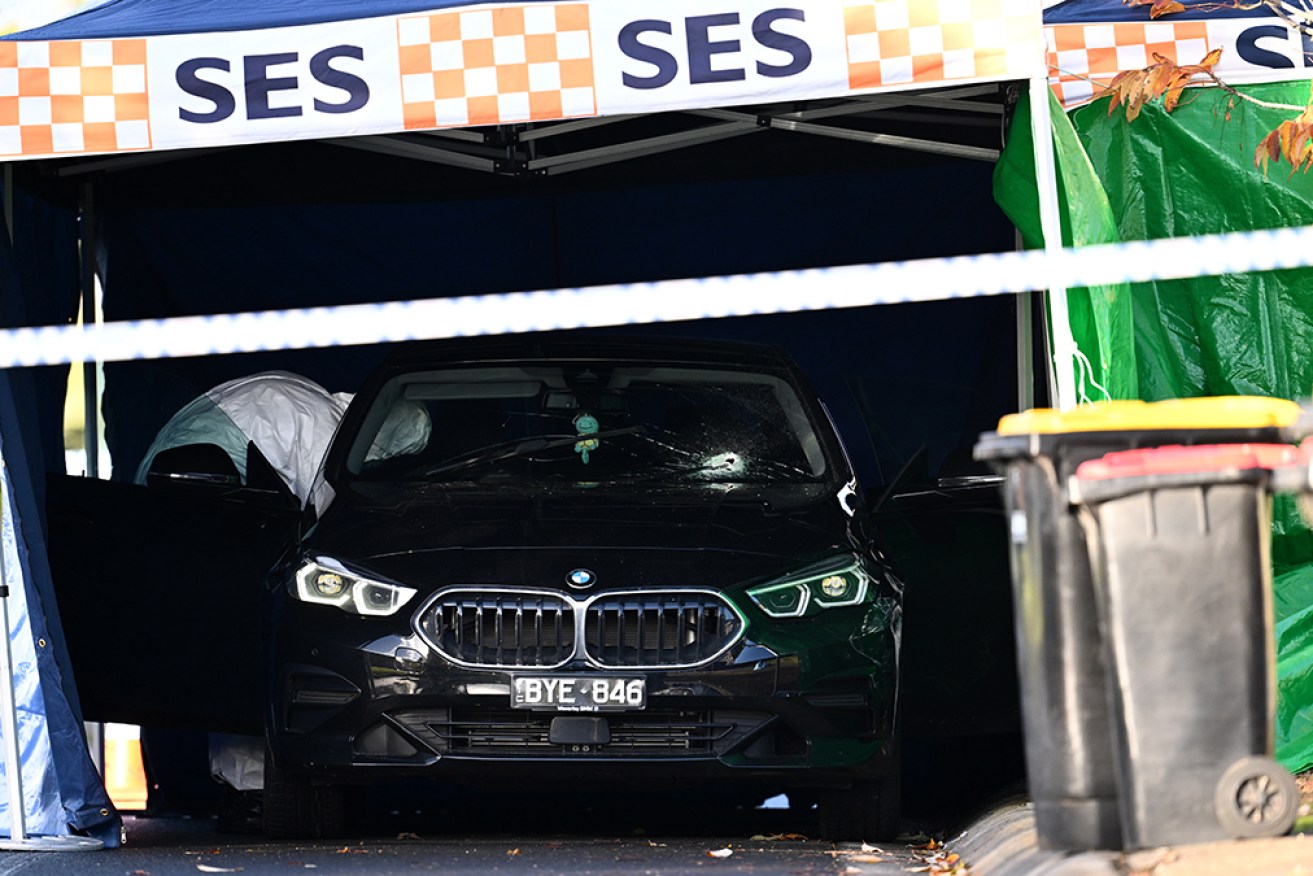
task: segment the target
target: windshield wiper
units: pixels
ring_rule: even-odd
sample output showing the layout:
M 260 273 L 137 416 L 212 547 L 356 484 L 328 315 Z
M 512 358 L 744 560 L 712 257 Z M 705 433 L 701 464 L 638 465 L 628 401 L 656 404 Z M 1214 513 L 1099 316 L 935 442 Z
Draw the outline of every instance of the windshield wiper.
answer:
M 545 436 L 502 442 L 484 447 L 441 462 L 422 467 L 411 472 L 411 476 L 430 477 L 474 466 L 494 463 L 502 460 L 530 454 L 553 448 L 571 445 L 581 441 L 596 440 L 628 434 L 641 434 L 646 428 L 643 424 L 600 431 L 594 434 Z

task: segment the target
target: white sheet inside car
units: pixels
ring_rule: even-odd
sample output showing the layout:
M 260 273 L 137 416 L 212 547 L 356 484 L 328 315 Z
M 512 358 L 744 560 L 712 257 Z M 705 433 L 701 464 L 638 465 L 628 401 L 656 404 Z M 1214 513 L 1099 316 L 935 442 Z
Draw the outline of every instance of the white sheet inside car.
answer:
M 153 458 L 161 451 L 188 444 L 210 443 L 219 445 L 229 454 L 245 479 L 247 441 L 251 441 L 281 475 L 294 494 L 304 503 L 323 456 L 351 397 L 347 394 L 331 394 L 312 380 L 287 372 L 263 372 L 223 383 L 181 408 L 160 430 L 137 470 L 136 481 L 142 484 Z

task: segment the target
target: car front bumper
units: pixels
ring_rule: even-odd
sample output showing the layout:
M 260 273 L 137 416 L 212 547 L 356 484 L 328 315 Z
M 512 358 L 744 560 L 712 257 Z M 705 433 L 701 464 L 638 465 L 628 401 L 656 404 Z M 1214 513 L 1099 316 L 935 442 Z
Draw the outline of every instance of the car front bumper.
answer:
M 897 620 L 860 605 L 808 630 L 806 645 L 784 636 L 768 645 L 746 638 L 711 664 L 687 670 L 604 670 L 572 665 L 556 670 L 463 668 L 447 662 L 415 635 L 369 637 L 358 618 L 329 616 L 318 606 L 314 625 L 296 622 L 307 608 L 289 603 L 277 637 L 268 721 L 270 749 L 278 767 L 331 783 L 357 783 L 421 776 L 459 781 L 532 780 L 606 783 L 622 776 L 660 784 L 726 778 L 786 789 L 848 786 L 855 778 L 884 776 L 890 769 L 894 720 Z M 514 675 L 558 675 L 645 678 L 647 700 L 642 710 L 570 713 L 511 708 L 511 688 Z

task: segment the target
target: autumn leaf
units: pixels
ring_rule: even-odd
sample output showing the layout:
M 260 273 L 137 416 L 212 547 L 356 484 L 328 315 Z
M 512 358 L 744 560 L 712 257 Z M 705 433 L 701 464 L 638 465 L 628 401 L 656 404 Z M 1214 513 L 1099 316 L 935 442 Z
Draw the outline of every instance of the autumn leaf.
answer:
M 1163 16 L 1186 11 L 1185 8 L 1181 3 L 1174 0 L 1155 0 L 1150 11 L 1150 19 L 1156 19 Z
M 1108 111 L 1110 115 L 1124 105 L 1127 121 L 1133 121 L 1146 103 L 1161 97 L 1165 111 L 1171 112 L 1178 106 L 1186 88 L 1198 77 L 1214 78 L 1210 70 L 1221 58 L 1221 49 L 1215 49 L 1207 54 L 1200 63 L 1181 66 L 1159 53 L 1153 53 L 1154 63 L 1140 70 L 1122 71 L 1115 76 L 1108 86 L 1111 95 Z
M 1167 15 L 1185 11 L 1185 6 L 1177 0 L 1124 0 L 1125 5 L 1133 7 L 1150 6 L 1150 18 L 1155 19 Z
M 1255 165 L 1266 175 L 1270 163 L 1285 159 L 1291 166 L 1290 176 L 1300 170 L 1307 172 L 1313 165 L 1313 104 L 1310 104 L 1298 117 L 1284 121 L 1260 141 L 1255 151 Z

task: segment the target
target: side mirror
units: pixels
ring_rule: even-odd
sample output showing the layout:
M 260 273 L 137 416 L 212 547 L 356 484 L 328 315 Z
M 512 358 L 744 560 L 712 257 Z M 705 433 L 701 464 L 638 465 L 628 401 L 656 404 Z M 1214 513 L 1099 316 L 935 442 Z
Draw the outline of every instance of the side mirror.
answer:
M 237 465 L 223 448 L 216 444 L 198 443 L 167 449 L 154 456 L 147 473 L 147 485 L 153 488 L 180 489 L 202 493 L 217 494 L 263 505 L 268 504 L 281 507 L 298 508 L 300 504 L 282 477 L 251 442 L 247 447 L 247 469 L 244 483 Z
M 190 444 L 163 450 L 154 457 L 147 472 L 147 485 L 154 487 L 174 487 L 185 484 L 191 484 L 225 488 L 236 488 L 241 486 L 241 478 L 238 468 L 225 450 L 214 444 Z

